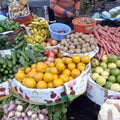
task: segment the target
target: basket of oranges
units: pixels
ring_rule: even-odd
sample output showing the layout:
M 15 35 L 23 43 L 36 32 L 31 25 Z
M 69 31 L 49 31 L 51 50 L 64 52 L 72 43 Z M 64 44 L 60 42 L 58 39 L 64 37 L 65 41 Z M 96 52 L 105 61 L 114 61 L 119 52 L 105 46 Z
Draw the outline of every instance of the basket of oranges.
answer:
M 18 71 L 15 75 L 15 79 L 12 80 L 13 92 L 20 97 L 26 101 L 29 102 L 37 104 L 45 104 L 53 105 L 67 101 L 69 96 L 73 99 L 77 96 L 81 94 L 81 92 L 79 88 L 79 84 L 80 86 L 83 85 L 78 83 L 83 80 L 83 76 L 86 76 L 90 68 L 88 63 L 90 62 L 90 58 L 89 56 L 85 56 L 81 57 L 76 55 L 76 56 L 71 57 L 67 57 L 57 58 L 52 62 L 51 62 L 48 64 L 44 62 L 39 62 L 35 64 L 33 64 L 24 69 L 25 70 L 19 69 Z M 85 92 L 87 84 L 87 79 L 85 78 L 86 80 L 83 81 L 84 86 L 84 90 L 82 88 L 82 93 L 83 95 L 83 91 Z M 86 83 L 85 85 L 84 83 L 85 81 Z

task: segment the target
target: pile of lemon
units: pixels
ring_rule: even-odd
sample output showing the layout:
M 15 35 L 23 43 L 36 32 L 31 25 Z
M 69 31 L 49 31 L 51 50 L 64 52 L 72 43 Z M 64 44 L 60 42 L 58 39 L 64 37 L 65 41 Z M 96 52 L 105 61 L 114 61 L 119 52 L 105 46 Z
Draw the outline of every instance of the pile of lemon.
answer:
M 44 62 L 39 62 L 30 66 L 28 66 L 25 70 L 19 69 L 15 76 L 16 80 L 20 82 L 25 86 L 29 88 L 45 89 L 48 88 L 55 88 L 63 85 L 64 83 L 74 79 L 79 76 L 80 76 L 81 72 L 86 69 L 86 65 L 90 62 L 90 58 L 89 56 L 85 56 L 81 57 L 77 55 L 74 56 L 70 58 L 71 57 L 68 57 L 56 58 L 54 62 L 51 62 L 48 64 Z

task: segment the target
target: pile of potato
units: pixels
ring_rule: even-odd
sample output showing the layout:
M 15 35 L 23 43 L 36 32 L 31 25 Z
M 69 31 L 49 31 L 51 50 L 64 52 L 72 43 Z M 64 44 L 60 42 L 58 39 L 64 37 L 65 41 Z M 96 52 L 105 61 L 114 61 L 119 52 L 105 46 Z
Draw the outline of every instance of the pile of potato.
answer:
M 83 53 L 90 52 L 96 49 L 97 45 L 97 44 L 94 38 L 89 36 L 89 35 L 84 34 L 80 32 L 81 33 L 77 32 L 74 34 L 67 35 L 67 37 L 61 41 L 60 46 L 60 50 L 70 54 L 78 54 Z
M 15 1 L 17 2 L 13 2 L 13 4 L 9 6 L 9 9 L 11 18 L 15 18 L 20 16 L 24 16 L 28 14 L 29 12 L 28 7 L 24 5 L 19 1 Z

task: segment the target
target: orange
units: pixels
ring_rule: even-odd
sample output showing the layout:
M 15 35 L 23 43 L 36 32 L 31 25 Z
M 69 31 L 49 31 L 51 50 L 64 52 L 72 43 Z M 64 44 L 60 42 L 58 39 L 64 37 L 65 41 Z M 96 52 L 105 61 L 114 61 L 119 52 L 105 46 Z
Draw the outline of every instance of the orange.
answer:
M 50 72 L 54 74 L 57 74 L 58 72 L 57 68 L 56 67 L 52 67 L 51 69 L 50 67 Z
M 60 58 L 56 58 L 55 60 L 55 64 L 59 63 L 63 63 L 62 59 Z
M 47 82 L 49 82 L 53 81 L 54 77 L 52 73 L 46 73 L 43 75 L 43 79 Z
M 48 66 L 50 67 L 54 67 L 55 65 L 55 63 L 54 62 L 50 62 Z
M 31 71 L 31 67 L 27 66 L 29 67 L 26 67 L 24 71 L 25 71 L 26 74 L 30 72 Z
M 24 86 L 25 86 L 29 88 L 35 88 L 36 86 L 36 81 L 32 78 L 25 78 L 23 81 Z
M 32 71 L 36 72 L 37 71 L 36 68 L 32 68 L 31 71 L 34 72 Z
M 69 81 L 75 79 L 71 76 L 69 76 Z
M 54 87 L 58 87 L 62 86 L 64 82 L 63 79 L 59 78 L 58 78 L 54 80 L 53 81 L 53 85 Z
M 23 71 L 20 67 L 17 72 L 24 72 L 24 69 Z
M 78 77 L 80 74 L 80 73 L 79 69 L 73 69 L 71 72 L 71 76 L 74 78 Z
M 48 88 L 54 88 L 53 83 L 54 82 L 48 82 Z
M 56 63 L 56 68 L 59 69 L 57 70 L 61 72 L 66 68 L 64 64 L 62 63 Z
M 90 57 L 87 55 L 86 55 L 81 58 L 81 62 L 85 63 L 86 64 L 90 62 Z
M 16 80 L 20 82 L 26 77 L 25 73 L 23 72 L 17 72 L 15 75 Z
M 50 72 L 50 67 L 47 67 L 45 71 L 45 73 Z
M 58 75 L 57 74 L 53 74 L 54 79 L 58 78 Z
M 70 57 L 66 58 L 65 63 L 67 64 L 72 63 L 72 58 L 68 58 Z
M 38 83 L 38 81 L 42 80 L 43 76 L 43 73 L 39 72 L 37 72 L 34 76 L 35 81 L 37 81 Z
M 61 55 L 60 50 L 57 55 L 58 58 L 61 58 L 62 57 L 62 53 Z
M 81 71 L 85 70 L 86 66 L 85 64 L 80 62 L 80 63 L 77 64 L 77 68 Z
M 81 58 L 80 57 L 79 55 L 74 55 L 72 58 L 73 63 L 79 63 Z
M 64 63 L 66 62 L 66 58 L 68 57 L 62 57 L 63 64 Z
M 39 62 L 36 64 L 36 68 L 38 72 L 45 72 L 46 68 L 47 68 L 47 64 L 43 62 Z
M 36 64 L 32 64 L 31 67 L 32 68 L 36 68 Z
M 47 82 L 43 81 L 39 81 L 37 84 L 37 88 L 40 89 L 46 89 L 47 87 Z
M 37 71 L 31 71 L 26 75 L 30 78 L 33 78 L 35 76 L 36 72 Z
M 62 73 L 68 75 L 69 76 L 71 72 L 69 69 L 65 69 Z
M 64 82 L 68 82 L 69 80 L 69 76 L 65 74 L 61 74 L 60 76 L 61 80 L 62 78 Z
M 76 64 L 74 63 L 69 63 L 67 66 L 69 70 L 72 70 L 76 68 Z

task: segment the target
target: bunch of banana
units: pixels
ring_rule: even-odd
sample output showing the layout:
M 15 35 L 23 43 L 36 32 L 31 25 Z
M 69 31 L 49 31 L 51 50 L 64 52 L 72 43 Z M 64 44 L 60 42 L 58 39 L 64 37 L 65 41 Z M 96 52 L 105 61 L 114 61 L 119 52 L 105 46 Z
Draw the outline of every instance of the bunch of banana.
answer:
M 46 41 L 49 36 L 49 32 L 48 27 L 49 26 L 48 22 L 44 19 L 40 20 L 39 18 L 35 17 L 31 23 L 30 25 L 29 23 L 30 33 L 32 33 L 24 36 L 26 41 L 29 43 L 34 44 L 39 43 L 40 44 L 45 41 Z

